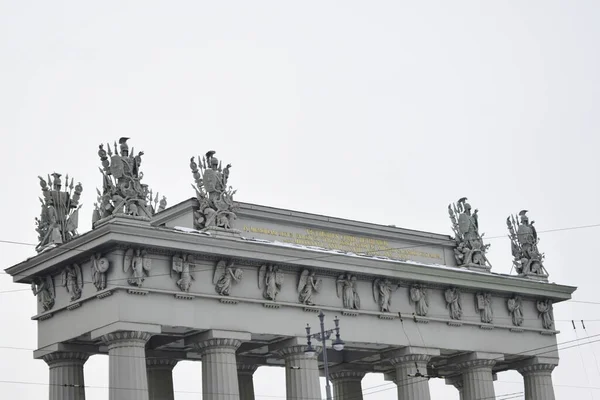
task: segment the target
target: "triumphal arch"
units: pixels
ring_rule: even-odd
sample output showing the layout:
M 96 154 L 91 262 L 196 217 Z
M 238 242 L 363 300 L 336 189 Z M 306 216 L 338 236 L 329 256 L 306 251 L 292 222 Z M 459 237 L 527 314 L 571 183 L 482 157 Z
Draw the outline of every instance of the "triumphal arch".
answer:
M 201 361 L 203 399 L 254 399 L 252 376 L 258 366 L 280 366 L 286 370 L 287 399 L 320 400 L 319 377 L 327 373 L 335 399 L 362 399 L 361 378 L 368 372 L 382 373 L 397 385 L 399 400 L 430 399 L 428 378 L 440 377 L 455 386 L 465 400 L 494 398 L 493 378 L 497 372 L 514 369 L 523 374 L 526 399 L 554 400 L 551 373 L 558 363 L 557 338 L 551 304 L 568 300 L 576 288 L 549 283 L 543 255 L 537 248 L 537 234 L 525 210 L 506 219 L 517 275 L 494 274 L 486 254 L 488 247 L 480 233 L 478 214 L 464 197 L 448 206 L 452 236 L 404 229 L 237 202 L 229 178 L 231 166 L 220 162 L 213 151 L 182 164 L 182 172 L 188 169 L 196 196 L 170 207 L 142 181 L 141 162 L 143 153 L 134 154 L 124 137 L 117 144 L 98 147 L 102 178 L 92 217 L 93 229 L 80 235 L 77 231 L 80 202 L 86 199 L 82 184 L 56 173 L 40 179 L 42 211 L 36 222 L 39 235 L 38 255 L 6 270 L 19 283 L 31 284 L 38 301 L 38 349 L 33 354 L 50 366 L 50 400 L 85 399 L 83 365 L 91 354 L 109 355 L 109 399 L 173 399 L 172 369 L 179 360 Z M 305 328 L 322 311 L 330 323 L 337 316 L 340 330 L 324 343 L 313 337 L 309 344 Z

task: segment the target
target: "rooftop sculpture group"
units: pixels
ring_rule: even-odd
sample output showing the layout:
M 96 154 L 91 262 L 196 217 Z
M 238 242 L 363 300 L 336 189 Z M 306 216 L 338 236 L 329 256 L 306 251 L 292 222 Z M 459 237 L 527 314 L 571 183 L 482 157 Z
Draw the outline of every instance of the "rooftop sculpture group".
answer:
M 509 232 L 509 237 L 511 240 L 511 248 L 514 259 L 513 264 L 516 270 L 520 275 L 527 276 L 536 276 L 547 277 L 548 275 L 543 265 L 544 254 L 539 252 L 537 245 L 539 241 L 536 230 L 534 226 L 534 221 L 529 222 L 529 219 L 526 214 L 529 210 L 523 210 L 518 213 L 519 217 L 514 216 L 509 216 L 506 221 Z
M 490 270 L 491 266 L 486 256 L 486 252 L 490 245 L 483 243 L 483 234 L 479 233 L 478 209 L 472 213 L 470 204 L 466 202 L 467 198 L 463 196 L 457 203 L 448 205 L 448 210 L 452 224 L 456 242 L 455 255 L 456 261 L 459 267 L 463 267 L 486 270 Z
M 203 157 L 198 156 L 198 163 L 193 156 L 190 160 L 190 166 L 196 185 L 192 185 L 196 192 L 197 199 L 199 203 L 199 208 L 194 214 L 195 229 L 202 229 L 214 227 L 226 229 L 231 229 L 233 225 L 233 221 L 237 218 L 238 205 L 233 201 L 233 195 L 237 192 L 230 187 L 227 187 L 231 164 L 228 164 L 223 170 L 221 162 L 214 155 L 216 151 L 210 151 Z
M 159 202 L 157 193 L 154 199 L 154 206 L 152 205 L 153 195 L 147 184 L 142 183 L 143 174 L 140 170 L 143 152 L 134 155 L 133 147 L 130 153 L 127 142 L 129 138 L 123 137 L 119 139 L 119 151 L 117 151 L 117 142 L 114 143 L 114 155 L 109 143 L 105 151 L 103 144 L 99 145 L 98 155 L 102 164 L 100 171 L 103 176 L 103 188 L 101 193 L 98 189 L 98 197 L 93 216 L 93 223 L 115 214 L 123 214 L 132 216 L 149 218 L 157 212 L 165 209 L 167 204 L 164 196 Z M 158 209 L 155 207 L 159 203 Z
M 36 251 L 40 252 L 51 246 L 68 242 L 77 235 L 79 204 L 80 197 L 83 190 L 81 182 L 74 186 L 74 181 L 72 177 L 70 184 L 68 174 L 66 177 L 66 184 L 64 190 L 62 190 L 61 174 L 52 173 L 53 180 L 48 174 L 47 181 L 38 176 L 43 195 L 40 199 L 41 205 L 41 212 L 40 219 L 36 218 L 36 230 L 38 234 L 39 243 L 36 247 Z

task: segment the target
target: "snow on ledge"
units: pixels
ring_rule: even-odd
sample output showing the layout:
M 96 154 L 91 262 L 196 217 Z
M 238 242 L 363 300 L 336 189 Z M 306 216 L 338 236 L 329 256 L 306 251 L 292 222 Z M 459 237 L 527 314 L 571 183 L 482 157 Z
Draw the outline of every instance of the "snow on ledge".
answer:
M 173 229 L 177 231 L 184 232 L 182 233 L 199 234 L 209 236 L 211 236 L 210 232 L 205 232 L 198 230 L 190 228 L 178 226 L 173 227 Z

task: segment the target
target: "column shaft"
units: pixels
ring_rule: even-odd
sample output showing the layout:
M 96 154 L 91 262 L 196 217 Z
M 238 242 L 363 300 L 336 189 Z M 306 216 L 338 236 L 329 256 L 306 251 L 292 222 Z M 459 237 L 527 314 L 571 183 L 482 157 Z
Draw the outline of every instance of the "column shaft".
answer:
M 338 372 L 330 373 L 330 378 L 333 385 L 333 398 L 336 400 L 363 400 L 361 381 L 365 374 L 364 372 L 352 371 L 342 371 Z
M 173 379 L 172 373 L 173 369 L 177 363 L 177 360 L 152 358 L 146 360 L 148 388 L 149 394 L 149 400 L 174 400 Z
M 313 400 L 321 398 L 318 363 L 316 354 L 311 357 L 305 354 L 306 346 L 301 345 L 297 345 L 278 350 L 279 355 L 283 357 L 285 361 L 286 379 L 286 395 L 288 400 Z
M 76 352 L 55 352 L 43 356 L 44 361 L 49 365 L 49 400 L 85 400 L 85 388 L 83 367 L 88 358 L 88 354 Z
M 241 341 L 236 339 L 220 338 L 212 338 L 195 343 L 194 346 L 202 355 L 202 398 L 206 400 L 240 400 L 236 358 L 236 350 L 241 345 Z
M 524 378 L 525 396 L 525 400 L 555 400 L 554 390 L 553 389 L 551 373 L 555 366 L 550 364 L 537 364 L 518 369 L 518 372 L 522 374 Z
M 103 341 L 108 345 L 109 359 L 109 400 L 149 400 L 146 366 L 145 349 L 145 345 L 151 336 L 149 333 L 136 331 L 121 331 L 103 335 Z
M 465 362 L 457 365 L 461 370 L 463 377 L 463 391 L 462 396 L 463 400 L 495 399 L 495 392 L 493 382 L 493 375 L 492 368 L 495 364 L 495 360 L 489 360 L 479 359 Z
M 428 379 L 423 377 L 410 377 L 409 374 L 414 375 L 418 370 L 422 375 L 427 375 L 427 364 L 431 356 L 418 354 L 401 355 L 390 360 L 396 368 L 396 381 L 399 399 L 422 400 L 431 400 Z
M 253 381 L 253 375 L 258 367 L 257 365 L 250 365 L 238 363 L 237 365 L 238 381 L 239 388 L 240 400 L 255 400 L 255 397 Z
M 458 390 L 459 394 L 459 398 L 460 400 L 464 400 L 463 395 L 463 379 L 462 375 L 457 375 L 445 379 L 446 384 L 452 385 Z

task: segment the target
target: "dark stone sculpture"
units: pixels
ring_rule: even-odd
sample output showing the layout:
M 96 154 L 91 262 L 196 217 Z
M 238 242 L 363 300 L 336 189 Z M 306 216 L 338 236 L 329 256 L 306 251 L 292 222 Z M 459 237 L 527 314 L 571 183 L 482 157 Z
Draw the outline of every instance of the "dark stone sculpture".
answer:
M 223 228 L 228 230 L 232 229 L 234 220 L 237 218 L 238 204 L 233 201 L 233 195 L 237 192 L 227 185 L 231 166 L 229 163 L 224 169 L 218 159 L 214 157 L 215 151 L 210 151 L 203 157 L 198 156 L 198 163 L 193 156 L 190 160 L 190 166 L 196 185 L 192 185 L 196 192 L 197 199 L 199 203 L 199 209 L 194 212 L 194 216 L 195 228 L 200 230 L 213 227 Z
M 479 234 L 478 209 L 471 213 L 471 205 L 466 202 L 467 198 L 463 196 L 457 203 L 448 205 L 448 211 L 451 220 L 457 246 L 454 251 L 456 261 L 459 267 L 463 267 L 489 271 L 492 267 L 485 254 L 490 245 L 482 243 L 483 234 Z
M 529 218 L 526 214 L 529 210 L 522 210 L 517 217 L 513 215 L 508 217 L 506 221 L 511 241 L 511 248 L 514 259 L 513 263 L 518 274 L 522 276 L 531 277 L 538 277 L 544 279 L 549 276 L 543 265 L 544 254 L 539 252 L 538 245 L 539 239 L 534 225 L 534 221 L 529 222 Z
M 43 196 L 40 200 L 42 206 L 40 218 L 36 218 L 36 230 L 38 234 L 39 243 L 36 247 L 36 251 L 39 253 L 50 246 L 63 244 L 73 239 L 77 235 L 79 204 L 80 197 L 83 190 L 81 183 L 74 185 L 74 181 L 72 177 L 70 183 L 68 175 L 66 176 L 65 187 L 62 191 L 61 174 L 52 173 L 53 180 L 48 174 L 47 181 L 40 177 L 39 178 Z

